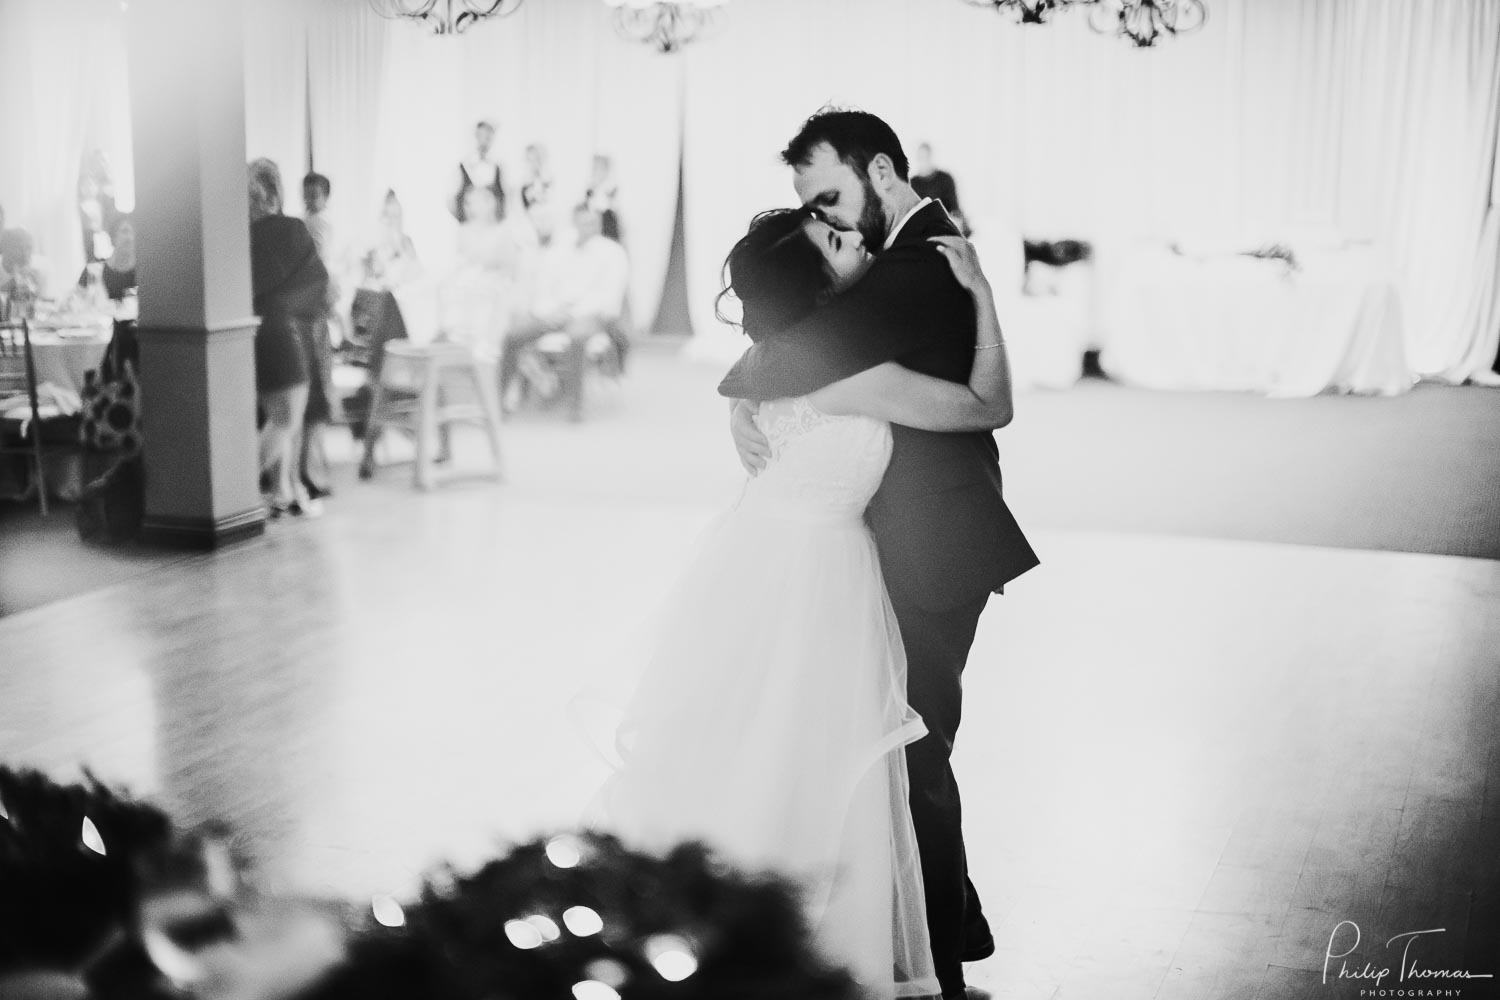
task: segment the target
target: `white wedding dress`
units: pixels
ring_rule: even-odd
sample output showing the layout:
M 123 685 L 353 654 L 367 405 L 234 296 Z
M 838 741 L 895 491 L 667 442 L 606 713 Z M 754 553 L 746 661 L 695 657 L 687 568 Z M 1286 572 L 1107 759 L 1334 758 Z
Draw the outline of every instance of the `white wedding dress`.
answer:
M 907 997 L 940 993 L 932 966 L 916 842 L 910 817 L 904 746 L 926 734 L 922 719 L 906 704 L 906 660 L 863 511 L 881 481 L 892 446 L 889 425 L 870 418 L 826 415 L 802 397 L 763 404 L 757 419 L 772 448 L 768 467 L 748 481 L 738 503 L 711 526 L 651 633 L 643 672 L 617 727 L 615 771 L 592 806 L 590 820 L 640 847 L 660 851 L 686 839 L 702 839 L 736 865 L 790 874 L 804 886 L 807 911 L 823 954 L 851 971 L 872 997 Z

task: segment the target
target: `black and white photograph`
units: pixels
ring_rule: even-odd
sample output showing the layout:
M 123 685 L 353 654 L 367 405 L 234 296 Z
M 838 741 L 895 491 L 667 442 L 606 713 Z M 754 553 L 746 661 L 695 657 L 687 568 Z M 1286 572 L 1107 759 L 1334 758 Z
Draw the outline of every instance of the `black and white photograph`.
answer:
M 0 1000 L 1500 1000 L 1500 0 L 0 0 Z

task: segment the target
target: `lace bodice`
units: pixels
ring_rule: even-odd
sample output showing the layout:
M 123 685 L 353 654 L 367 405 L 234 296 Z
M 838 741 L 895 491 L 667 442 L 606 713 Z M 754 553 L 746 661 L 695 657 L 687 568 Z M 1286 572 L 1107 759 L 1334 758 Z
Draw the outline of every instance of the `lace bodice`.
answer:
M 762 403 L 755 420 L 769 440 L 772 454 L 767 467 L 749 481 L 740 505 L 741 509 L 800 519 L 827 520 L 858 519 L 879 486 L 891 454 L 892 440 L 888 423 L 861 416 L 835 416 L 821 412 L 803 396 Z

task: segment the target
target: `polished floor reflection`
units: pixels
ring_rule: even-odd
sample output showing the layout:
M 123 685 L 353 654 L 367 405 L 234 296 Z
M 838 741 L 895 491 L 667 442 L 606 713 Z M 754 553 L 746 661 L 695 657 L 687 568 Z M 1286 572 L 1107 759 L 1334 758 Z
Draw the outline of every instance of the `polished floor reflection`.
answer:
M 957 758 L 973 872 L 997 929 L 998 955 L 971 968 L 972 981 L 1011 998 L 1243 998 L 1347 995 L 1320 980 L 1331 933 L 1346 919 L 1364 932 L 1356 956 L 1396 967 L 1384 941 L 1403 932 L 1443 927 L 1420 941 L 1422 966 L 1499 973 L 1500 769 L 1500 563 L 1462 558 L 1113 534 L 1038 532 L 1043 564 L 990 606 L 972 656 Z M 348 897 L 408 890 L 435 861 L 472 862 L 505 841 L 570 823 L 604 772 L 563 710 L 579 688 L 621 679 L 636 631 L 737 477 L 723 450 L 721 409 L 710 397 L 668 444 L 642 441 L 644 425 L 605 411 L 580 429 L 533 420 L 515 425 L 511 483 L 413 492 L 407 469 L 385 468 L 371 484 L 346 483 L 322 520 L 275 522 L 263 539 L 0 620 L 0 758 L 69 776 L 82 763 L 189 818 L 226 818 L 276 881 Z M 643 487 L 695 469 L 705 470 L 671 500 Z M 1468 1000 L 1485 996 L 1483 979 L 1465 988 Z

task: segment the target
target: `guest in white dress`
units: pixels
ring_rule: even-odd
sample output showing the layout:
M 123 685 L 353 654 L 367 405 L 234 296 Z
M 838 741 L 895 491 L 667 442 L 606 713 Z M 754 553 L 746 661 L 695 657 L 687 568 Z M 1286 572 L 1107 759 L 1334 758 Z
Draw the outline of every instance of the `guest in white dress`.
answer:
M 766 469 L 747 481 L 738 503 L 711 526 L 653 630 L 646 664 L 614 734 L 614 772 L 591 808 L 590 819 L 642 847 L 659 850 L 685 839 L 701 839 L 737 864 L 775 870 L 800 879 L 819 945 L 828 957 L 849 969 L 872 997 L 913 997 L 939 994 L 928 941 L 920 867 L 910 814 L 904 746 L 922 737 L 927 727 L 906 702 L 906 658 L 863 509 L 879 485 L 891 453 L 890 421 L 938 432 L 996 426 L 996 414 L 1011 412 L 1009 369 L 990 290 L 969 245 L 957 237 L 936 238 L 978 314 L 973 372 L 967 386 L 925 376 L 887 362 L 806 396 L 766 403 L 756 416 L 773 452 Z M 753 339 L 774 338 L 860 279 L 872 259 L 856 233 L 838 231 L 798 209 L 761 214 L 728 257 L 731 290 L 744 306 L 744 329 Z
M 440 295 L 440 326 L 446 339 L 471 345 L 480 357 L 496 359 L 517 306 L 521 276 L 528 256 L 534 251 L 528 229 L 518 223 L 500 221 L 496 203 L 488 188 L 472 187 L 465 196 L 465 223 L 459 228 L 455 269 L 442 284 Z

